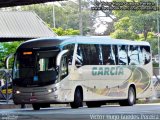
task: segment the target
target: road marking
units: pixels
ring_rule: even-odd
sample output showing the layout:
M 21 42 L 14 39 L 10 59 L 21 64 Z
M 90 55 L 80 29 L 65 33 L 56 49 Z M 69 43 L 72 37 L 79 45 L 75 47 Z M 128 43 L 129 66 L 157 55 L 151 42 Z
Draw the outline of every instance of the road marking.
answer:
M 160 103 L 148 103 L 146 104 L 137 104 L 135 105 L 140 106 L 153 105 L 160 105 Z

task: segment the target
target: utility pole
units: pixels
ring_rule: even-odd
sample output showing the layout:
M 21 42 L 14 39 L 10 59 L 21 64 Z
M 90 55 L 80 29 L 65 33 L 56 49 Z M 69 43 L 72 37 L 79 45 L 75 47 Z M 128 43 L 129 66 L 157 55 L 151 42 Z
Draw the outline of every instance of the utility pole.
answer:
M 55 29 L 55 12 L 54 5 L 54 1 L 53 3 L 53 26 Z
M 82 5 L 81 0 L 78 0 L 79 6 L 79 25 L 80 35 L 83 35 L 83 29 L 82 16 L 82 6 L 81 8 Z
M 157 35 L 158 39 L 158 53 L 159 67 L 159 76 L 160 74 L 160 45 L 159 32 L 159 14 L 158 16 L 159 10 L 159 4 L 158 0 L 157 1 L 157 29 L 158 37 Z

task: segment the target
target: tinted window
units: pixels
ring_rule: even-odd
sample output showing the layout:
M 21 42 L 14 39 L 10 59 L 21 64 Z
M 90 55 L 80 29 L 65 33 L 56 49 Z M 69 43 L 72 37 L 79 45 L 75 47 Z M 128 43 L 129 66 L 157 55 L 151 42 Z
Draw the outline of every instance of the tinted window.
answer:
M 128 52 L 128 46 L 124 45 L 119 45 L 118 48 L 118 52 L 119 50 L 118 55 L 118 61 L 119 65 L 128 65 L 128 54 L 127 56 Z
M 57 55 L 59 52 L 60 51 L 51 50 L 49 51 L 44 51 L 26 52 L 21 52 L 16 54 L 13 73 L 14 84 L 22 86 L 31 86 L 33 85 L 38 86 L 42 86 L 52 84 L 56 82 L 58 75 L 58 71 L 54 68 L 56 68 L 56 64 L 55 63 Z M 27 63 L 28 61 L 28 65 Z
M 56 59 L 53 57 L 49 57 L 51 58 L 40 58 L 38 62 L 39 66 L 38 64 L 38 70 L 41 71 L 50 71 L 54 70 L 55 72 L 56 61 L 55 63 Z
M 110 45 L 103 45 L 101 46 L 102 48 L 103 62 L 104 65 L 115 65 L 115 55 L 112 49 L 112 46 Z
M 71 64 L 72 62 L 74 50 L 74 46 L 76 45 L 72 44 L 70 44 L 65 46 L 64 46 L 63 50 L 67 50 L 65 49 L 69 50 L 68 55 L 68 60 Z
M 61 66 L 60 70 L 61 68 L 61 73 L 60 78 L 61 80 L 67 76 L 68 74 L 68 64 L 67 63 L 68 61 L 66 56 L 63 56 L 62 59 L 61 64 Z
M 100 57 L 99 54 L 100 56 L 99 52 L 100 53 L 99 49 L 99 45 L 90 45 L 90 65 L 99 65 L 100 63 Z
M 129 47 L 128 56 L 129 60 L 127 61 L 129 61 L 129 65 L 138 65 L 139 63 L 139 57 L 138 46 L 136 46 L 130 45 Z
M 150 48 L 149 46 L 140 46 L 139 49 L 139 58 L 140 64 L 145 65 L 143 64 L 148 64 L 149 63 L 151 59 Z
M 99 45 L 90 45 L 80 44 L 79 46 L 78 44 L 76 59 L 76 64 L 89 65 L 97 65 L 101 64 L 100 56 L 99 52 L 100 53 Z
M 89 58 L 90 53 L 90 49 L 89 45 L 78 45 L 78 50 L 76 58 L 76 62 L 79 63 L 80 60 L 82 63 L 82 65 L 89 65 L 90 63 L 90 56 Z

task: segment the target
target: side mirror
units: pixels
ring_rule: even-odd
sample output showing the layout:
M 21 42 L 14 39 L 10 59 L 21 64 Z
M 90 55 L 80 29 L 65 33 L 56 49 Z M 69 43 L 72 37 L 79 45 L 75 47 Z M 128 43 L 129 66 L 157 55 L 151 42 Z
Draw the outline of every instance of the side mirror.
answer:
M 9 63 L 10 57 L 11 59 L 14 55 L 15 54 L 11 54 L 7 56 L 5 60 L 5 68 L 8 69 L 9 69 Z
M 68 51 L 69 50 L 64 50 L 60 52 L 57 57 L 56 62 L 56 66 L 60 66 L 61 60 L 63 55 L 67 53 Z

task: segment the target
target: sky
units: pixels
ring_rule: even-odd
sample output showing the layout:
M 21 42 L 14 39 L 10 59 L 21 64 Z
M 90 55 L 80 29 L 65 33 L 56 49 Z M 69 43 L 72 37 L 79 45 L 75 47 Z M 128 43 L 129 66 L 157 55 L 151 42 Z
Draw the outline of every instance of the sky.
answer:
M 105 14 L 103 12 L 99 12 L 99 16 L 101 17 L 96 18 L 96 23 L 95 21 L 94 27 L 96 28 L 95 31 L 95 32 L 99 34 L 104 33 L 107 29 L 107 24 L 103 25 L 105 24 L 101 24 L 107 22 L 112 22 L 112 19 L 108 17 L 105 17 Z
M 95 23 L 94 26 L 96 28 L 95 31 L 97 34 L 101 34 L 105 32 L 107 30 L 107 26 L 109 25 L 105 24 L 105 25 L 101 23 L 110 22 L 112 22 L 112 19 L 108 17 L 106 17 L 104 13 L 101 11 L 99 11 L 99 17 L 97 18 Z M 100 1 L 108 2 L 112 2 L 112 0 L 102 0 Z M 99 1 L 101 0 L 96 0 Z

